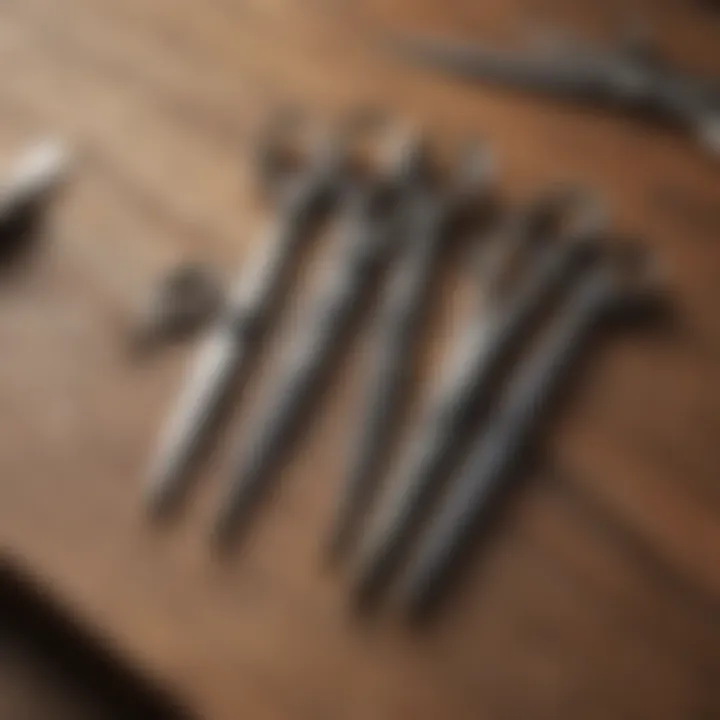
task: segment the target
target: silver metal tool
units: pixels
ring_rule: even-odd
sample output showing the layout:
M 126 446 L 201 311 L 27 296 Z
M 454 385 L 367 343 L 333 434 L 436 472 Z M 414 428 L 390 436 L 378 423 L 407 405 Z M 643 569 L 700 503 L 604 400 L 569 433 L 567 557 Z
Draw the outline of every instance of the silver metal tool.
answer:
M 623 257 L 610 257 L 593 267 L 576 284 L 537 350 L 524 359 L 497 413 L 491 420 L 467 460 L 423 538 L 406 576 L 406 602 L 414 613 L 429 610 L 445 586 L 443 581 L 469 539 L 472 531 L 486 514 L 501 488 L 509 481 L 521 462 L 527 445 L 538 427 L 542 414 L 596 325 L 611 314 L 648 309 L 662 297 L 660 277 L 652 263 L 635 249 L 622 253 Z
M 342 556 L 354 539 L 355 534 L 373 496 L 407 392 L 414 351 L 426 312 L 432 279 L 441 251 L 457 217 L 472 208 L 493 205 L 494 172 L 492 160 L 488 152 L 474 152 L 462 158 L 459 181 L 449 193 L 435 186 L 425 147 L 418 143 L 418 182 L 408 189 L 408 196 L 402 203 L 401 233 L 406 236 L 379 312 L 370 377 L 365 393 L 366 407 L 342 492 L 329 547 L 332 561 Z
M 392 249 L 396 226 L 396 212 L 388 207 L 386 189 L 375 181 L 361 180 L 350 194 L 346 210 L 343 244 L 340 257 L 320 295 L 316 308 L 311 310 L 309 320 L 299 333 L 280 372 L 280 379 L 274 387 L 258 421 L 253 423 L 250 434 L 240 447 L 227 491 L 223 497 L 214 530 L 213 539 L 218 547 L 227 547 L 245 527 L 257 503 L 270 490 L 274 472 L 299 436 L 303 420 L 307 415 L 311 403 L 316 400 L 322 382 L 344 348 L 362 316 L 361 311 L 377 280 L 377 274 Z M 411 178 L 401 178 L 398 182 L 408 182 Z M 406 162 L 403 155 L 401 166 Z
M 428 38 L 392 37 L 386 42 L 392 50 L 414 63 L 474 81 L 482 81 L 580 102 L 593 106 L 608 107 L 670 124 L 688 132 L 697 139 L 703 148 L 714 155 L 720 154 L 720 89 L 717 81 L 698 78 L 670 67 L 655 50 L 633 38 L 619 47 L 606 50 L 575 42 L 544 44 L 541 48 L 516 52 L 497 49 L 480 44 L 464 44 Z
M 550 301 L 596 252 L 598 238 L 604 227 L 604 218 L 598 207 L 591 204 L 584 207 L 557 246 L 548 247 L 517 291 L 505 302 L 490 308 L 490 316 L 482 321 L 468 334 L 459 359 L 421 426 L 417 437 L 411 440 L 408 454 L 401 465 L 395 492 L 371 529 L 368 540 L 361 549 L 360 568 L 355 590 L 357 602 L 362 606 L 374 600 L 387 583 L 402 559 L 424 509 L 438 483 L 448 472 L 455 457 L 463 448 L 469 426 L 487 407 L 492 398 L 498 375 Z
M 223 413 L 231 393 L 238 388 L 250 372 L 260 344 L 286 296 L 290 279 L 302 248 L 312 239 L 318 217 L 342 184 L 344 168 L 342 150 L 335 141 L 326 143 L 307 168 L 291 174 L 280 168 L 281 139 L 274 134 L 288 130 L 283 127 L 270 132 L 262 147 L 261 166 L 268 182 L 279 187 L 280 212 L 276 222 L 270 229 L 268 240 L 257 244 L 260 254 L 256 261 L 244 264 L 225 309 L 201 345 L 179 399 L 164 429 L 157 454 L 151 468 L 146 498 L 151 512 L 160 513 L 173 507 L 183 494 L 195 463 L 206 446 L 210 433 Z
M 9 170 L 5 179 L 0 186 L 0 254 L 11 253 L 19 249 L 29 234 L 34 231 L 42 215 L 42 210 L 50 195 L 55 192 L 66 176 L 70 163 L 70 154 L 67 148 L 59 142 L 49 140 L 34 145 L 21 155 Z

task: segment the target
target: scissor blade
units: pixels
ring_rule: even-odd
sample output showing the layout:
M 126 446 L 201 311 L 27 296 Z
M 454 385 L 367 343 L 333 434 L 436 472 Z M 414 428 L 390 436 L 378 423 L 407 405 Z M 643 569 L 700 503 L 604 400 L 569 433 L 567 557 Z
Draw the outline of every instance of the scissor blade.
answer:
M 185 489 L 190 472 L 213 427 L 222 414 L 231 391 L 240 381 L 247 356 L 247 346 L 223 323 L 214 328 L 203 342 L 193 363 L 183 391 L 164 429 L 156 458 L 152 466 L 148 491 L 148 503 L 152 511 L 159 512 L 166 510 L 176 501 Z
M 572 97 L 584 96 L 597 99 L 601 95 L 612 92 L 611 80 L 602 57 L 561 49 L 534 53 L 522 52 L 513 53 L 499 50 L 479 44 L 466 44 L 427 38 L 394 37 L 387 42 L 391 50 L 415 64 L 428 67 L 469 79 L 487 81 L 520 89 Z
M 226 547 L 244 530 L 250 513 L 271 482 L 273 474 L 296 440 L 325 375 L 344 345 L 357 318 L 361 291 L 355 285 L 350 284 L 336 292 L 334 288 L 322 298 L 320 318 L 314 314 L 306 332 L 300 334 L 288 357 L 287 365 L 281 370 L 281 377 L 272 392 L 263 415 L 253 425 L 252 435 L 240 448 L 235 468 L 213 532 L 213 540 L 219 547 Z

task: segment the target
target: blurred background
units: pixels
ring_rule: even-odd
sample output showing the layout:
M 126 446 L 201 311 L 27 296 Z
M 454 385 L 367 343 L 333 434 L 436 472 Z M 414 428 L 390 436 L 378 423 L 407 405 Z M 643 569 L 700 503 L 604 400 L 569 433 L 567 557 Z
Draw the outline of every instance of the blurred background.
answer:
M 0 293 L 0 718 L 157 717 L 237 718 L 598 718 L 720 718 L 720 318 L 720 113 L 720 5 L 709 0 L 666 0 L 607 3 L 588 0 L 400 0 L 362 3 L 349 0 L 1 0 L 0 10 L 0 148 L 6 197 L 0 210 L 4 246 L 20 238 L 26 253 L 3 260 Z M 674 317 L 670 330 L 614 333 L 591 352 L 523 458 L 522 482 L 465 567 L 463 578 L 431 623 L 418 628 L 390 601 L 366 617 L 352 607 L 356 560 L 330 568 L 324 551 L 364 403 L 382 293 L 368 293 L 365 321 L 359 321 L 317 405 L 300 422 L 304 434 L 278 472 L 282 479 L 232 555 L 217 559 L 207 543 L 238 438 L 251 430 L 287 359 L 294 356 L 325 280 L 337 276 L 336 220 L 295 264 L 298 273 L 261 358 L 192 492 L 170 524 L 148 518 L 144 494 L 160 428 L 184 380 L 197 329 L 212 322 L 248 259 L 262 250 L 281 203 L 259 180 L 255 159 L 262 129 L 283 108 L 296 108 L 325 138 L 351 114 L 370 110 L 403 131 L 424 132 L 439 158 L 456 157 L 471 141 L 489 146 L 497 170 L 492 183 L 501 208 L 521 207 L 545 188 L 578 184 L 603 197 L 614 236 L 634 241 L 660 263 Z M 453 244 L 438 265 L 409 372 L 414 377 L 396 447 L 411 440 L 474 313 L 483 257 L 472 241 Z M 460 70 L 397 50 L 411 36 L 486 47 L 527 58 L 522 82 L 473 77 L 464 54 Z M 13 165 L 26 148 L 56 137 L 70 158 L 56 197 L 33 191 L 30 203 L 16 201 Z M 169 276 L 188 266 L 192 271 L 170 287 L 198 291 L 176 341 L 139 354 L 136 346 Z M 526 92 L 527 66 L 540 71 L 544 51 L 559 49 L 560 99 L 543 78 Z

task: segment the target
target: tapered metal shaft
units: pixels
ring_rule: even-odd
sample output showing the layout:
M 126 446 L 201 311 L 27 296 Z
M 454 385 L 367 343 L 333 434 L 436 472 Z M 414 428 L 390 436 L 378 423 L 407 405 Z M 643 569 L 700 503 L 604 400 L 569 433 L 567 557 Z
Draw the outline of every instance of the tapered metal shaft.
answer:
M 449 461 L 461 448 L 464 432 L 477 414 L 485 410 L 491 398 L 498 372 L 551 299 L 576 272 L 593 247 L 598 232 L 597 218 L 592 218 L 589 224 L 545 252 L 522 287 L 489 318 L 478 323 L 476 329 L 469 334 L 458 364 L 422 426 L 419 435 L 411 444 L 407 459 L 401 466 L 397 491 L 383 510 L 361 554 L 360 570 L 356 588 L 357 600 L 362 603 L 372 600 L 385 585 L 401 560 L 419 517 L 429 497 L 449 468 Z
M 269 398 L 237 454 L 229 484 L 221 503 L 213 538 L 219 546 L 227 545 L 243 527 L 256 504 L 271 487 L 274 472 L 298 435 L 311 403 L 318 396 L 321 384 L 350 337 L 361 316 L 360 311 L 373 287 L 376 275 L 389 251 L 392 225 L 389 214 L 377 196 L 377 188 L 368 186 L 354 193 L 344 228 L 346 234 L 342 254 L 324 288 L 315 310 L 296 338 Z

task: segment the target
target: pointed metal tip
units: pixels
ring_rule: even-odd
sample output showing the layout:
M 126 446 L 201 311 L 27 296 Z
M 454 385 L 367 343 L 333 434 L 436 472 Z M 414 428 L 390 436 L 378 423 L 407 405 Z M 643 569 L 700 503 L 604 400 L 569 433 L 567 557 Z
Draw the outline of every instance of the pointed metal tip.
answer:
M 71 153 L 68 146 L 59 141 L 48 139 L 35 144 L 18 158 L 10 171 L 5 191 L 11 198 L 31 198 L 43 196 L 58 187 L 68 174 L 71 164 Z

